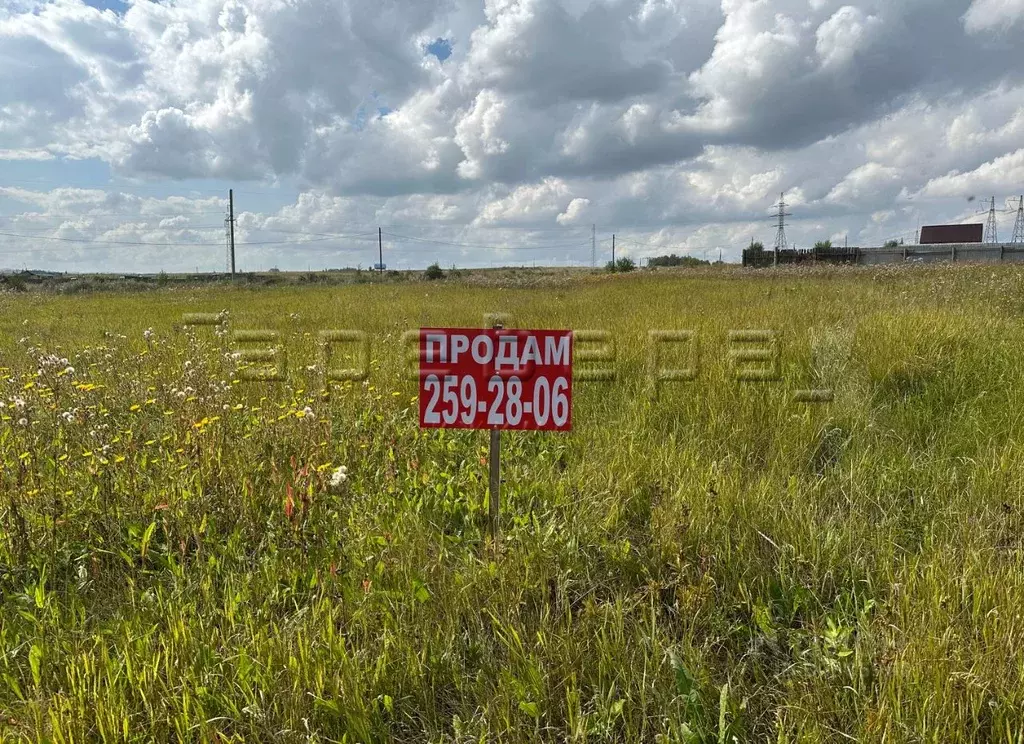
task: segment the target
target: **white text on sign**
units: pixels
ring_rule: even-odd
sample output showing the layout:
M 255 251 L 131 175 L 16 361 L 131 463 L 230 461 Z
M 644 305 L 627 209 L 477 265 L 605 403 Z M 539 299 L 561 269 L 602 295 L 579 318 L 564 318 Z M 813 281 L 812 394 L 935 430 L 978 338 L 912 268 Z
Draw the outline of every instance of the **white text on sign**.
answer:
M 450 329 L 424 328 L 419 333 L 419 391 L 420 425 L 425 428 L 501 429 L 566 431 L 571 429 L 572 393 L 572 331 L 506 329 Z

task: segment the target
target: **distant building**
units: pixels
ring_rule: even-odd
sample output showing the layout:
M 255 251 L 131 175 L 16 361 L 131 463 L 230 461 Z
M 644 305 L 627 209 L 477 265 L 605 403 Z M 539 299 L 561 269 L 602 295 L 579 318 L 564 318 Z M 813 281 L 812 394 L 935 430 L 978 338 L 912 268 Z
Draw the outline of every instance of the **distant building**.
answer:
M 921 228 L 919 243 L 923 245 L 942 244 L 970 244 L 983 242 L 984 225 L 980 223 L 972 223 L 970 224 L 958 224 L 925 226 Z

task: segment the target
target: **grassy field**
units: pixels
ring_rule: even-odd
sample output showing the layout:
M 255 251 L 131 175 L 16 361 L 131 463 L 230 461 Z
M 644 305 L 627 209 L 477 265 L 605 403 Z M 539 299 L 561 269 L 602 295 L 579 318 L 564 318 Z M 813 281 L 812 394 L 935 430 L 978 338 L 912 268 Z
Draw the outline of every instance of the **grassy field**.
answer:
M 1024 742 L 1024 272 L 1012 266 L 753 272 L 724 270 L 574 278 L 540 287 L 413 282 L 382 286 L 168 289 L 135 294 L 0 294 L 0 727 L 5 741 L 623 742 Z M 418 431 L 414 384 L 404 374 L 403 331 L 423 325 L 480 326 L 487 312 L 507 313 L 512 326 L 607 330 L 613 337 L 615 361 L 580 364 L 615 369 L 614 381 L 576 383 L 573 433 L 504 435 L 503 535 L 498 545 L 486 540 L 486 433 Z M 316 334 L 329 329 L 361 329 L 371 338 L 368 381 L 325 385 Z M 245 330 L 277 330 L 287 383 L 245 382 L 232 334 Z M 774 330 L 778 381 L 739 382 L 734 330 Z M 667 343 L 653 355 L 650 330 L 695 330 L 695 348 Z M 696 380 L 655 385 L 656 367 L 695 367 Z M 182 328 L 184 313 L 220 313 L 220 326 Z M 831 403 L 795 403 L 796 390 L 831 389 Z M 347 366 L 342 346 L 331 366 Z

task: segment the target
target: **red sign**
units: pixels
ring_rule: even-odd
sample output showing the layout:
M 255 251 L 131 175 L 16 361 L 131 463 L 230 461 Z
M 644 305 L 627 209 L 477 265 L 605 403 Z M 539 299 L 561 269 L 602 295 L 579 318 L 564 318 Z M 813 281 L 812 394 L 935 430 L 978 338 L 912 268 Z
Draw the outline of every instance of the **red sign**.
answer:
M 571 431 L 573 333 L 569 331 L 507 329 L 466 329 L 422 328 L 419 335 L 419 393 L 420 427 L 427 428 L 497 429 Z

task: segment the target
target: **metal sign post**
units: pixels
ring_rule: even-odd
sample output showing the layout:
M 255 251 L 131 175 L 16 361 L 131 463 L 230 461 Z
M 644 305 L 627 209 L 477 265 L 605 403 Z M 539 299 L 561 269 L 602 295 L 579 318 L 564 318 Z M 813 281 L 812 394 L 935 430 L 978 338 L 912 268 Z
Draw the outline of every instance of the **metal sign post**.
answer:
M 500 534 L 500 485 L 501 481 L 500 470 L 500 429 L 492 427 L 489 431 L 489 456 L 488 461 L 489 465 L 488 522 L 489 533 L 492 541 L 496 543 Z M 491 325 L 493 330 L 503 330 L 504 326 L 501 322 L 495 322 Z
M 500 533 L 500 433 L 500 429 L 493 428 L 489 432 L 490 441 L 489 450 L 489 513 L 488 526 L 491 539 L 496 541 Z
M 573 332 L 566 330 L 543 330 L 505 329 L 499 322 L 489 329 L 421 328 L 419 334 L 419 424 L 421 428 L 489 429 L 489 479 L 488 530 L 493 540 L 500 534 L 500 437 L 502 429 L 557 431 L 571 431 Z

